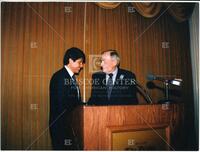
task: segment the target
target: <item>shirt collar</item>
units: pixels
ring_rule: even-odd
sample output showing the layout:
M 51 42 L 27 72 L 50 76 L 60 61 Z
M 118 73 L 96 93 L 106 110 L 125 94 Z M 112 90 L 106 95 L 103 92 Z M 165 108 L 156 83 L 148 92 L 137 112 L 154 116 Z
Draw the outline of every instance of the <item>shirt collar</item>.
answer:
M 113 76 L 113 79 L 115 79 L 117 75 L 118 71 L 118 70 L 117 66 L 116 69 L 112 72 Z M 106 74 L 106 78 L 110 77 L 108 76 L 110 75 Z M 110 74 L 110 73 L 109 72 L 109 74 Z
M 112 75 L 113 84 L 114 84 L 117 76 L 118 70 L 117 66 L 116 69 L 112 72 L 113 76 Z M 109 76 L 110 75 L 106 74 L 106 85 L 108 80 L 109 78 Z
M 118 70 L 117 66 L 113 72 L 112 73 L 114 77 L 117 73 L 118 71 Z M 107 73 L 106 75 L 108 75 Z M 110 74 L 110 73 L 109 72 L 109 74 Z
M 70 76 L 71 78 L 74 74 L 68 66 L 64 65 L 65 69 L 66 69 Z
M 116 68 L 112 73 L 113 75 L 117 75 L 118 70 L 117 66 Z

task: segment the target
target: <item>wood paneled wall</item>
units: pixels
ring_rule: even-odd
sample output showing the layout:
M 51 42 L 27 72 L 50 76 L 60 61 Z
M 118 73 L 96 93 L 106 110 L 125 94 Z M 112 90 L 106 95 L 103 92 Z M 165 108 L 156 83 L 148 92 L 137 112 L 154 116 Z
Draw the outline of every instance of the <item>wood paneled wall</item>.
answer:
M 165 13 L 159 17 L 149 19 L 141 16 L 136 12 L 129 13 L 128 8 L 129 4 L 125 3 L 115 9 L 109 10 L 103 9 L 95 5 L 95 3 L 46 3 L 14 3 L 4 2 L 1 6 L 2 22 L 1 20 L 2 44 L 1 50 L 2 78 L 1 99 L 2 117 L 1 121 L 2 135 L 2 149 L 51 149 L 48 126 L 49 112 L 49 84 L 52 74 L 62 67 L 64 51 L 73 46 L 83 49 L 86 54 L 87 60 L 86 64 L 79 78 L 84 79 L 91 79 L 91 73 L 89 70 L 89 62 L 88 60 L 90 55 L 99 55 L 101 51 L 108 49 L 117 49 L 121 57 L 121 67 L 130 70 L 135 73 L 139 82 L 146 87 L 146 74 L 153 73 L 159 75 L 171 75 L 183 78 L 182 97 L 177 100 L 187 101 L 186 104 L 192 105 L 192 86 L 189 41 L 189 33 L 188 22 L 176 23 L 174 19 Z M 90 92 L 91 86 L 84 83 L 80 88 L 86 102 L 90 96 Z M 157 89 L 148 89 L 154 101 L 163 97 L 163 93 Z M 164 42 L 169 42 L 169 48 L 162 48 Z M 140 95 L 140 103 L 145 103 Z

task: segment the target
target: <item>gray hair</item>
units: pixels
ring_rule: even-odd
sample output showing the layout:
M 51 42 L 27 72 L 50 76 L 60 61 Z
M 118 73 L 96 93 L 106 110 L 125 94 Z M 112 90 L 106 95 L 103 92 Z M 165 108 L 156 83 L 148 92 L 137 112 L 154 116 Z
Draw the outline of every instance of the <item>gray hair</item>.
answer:
M 107 50 L 101 53 L 102 54 L 106 53 L 110 53 L 111 58 L 117 61 L 117 65 L 118 67 L 120 63 L 120 59 L 119 55 L 116 50 L 110 50 L 112 49 L 108 50 Z

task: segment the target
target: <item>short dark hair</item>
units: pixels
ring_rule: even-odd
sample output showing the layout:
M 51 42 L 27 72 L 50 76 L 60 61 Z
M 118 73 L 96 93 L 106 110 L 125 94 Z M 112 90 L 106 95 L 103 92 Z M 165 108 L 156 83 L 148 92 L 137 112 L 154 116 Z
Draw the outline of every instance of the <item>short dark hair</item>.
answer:
M 64 56 L 63 63 L 64 65 L 68 65 L 69 61 L 69 59 L 72 59 L 73 61 L 77 61 L 76 60 L 81 58 L 84 64 L 85 62 L 85 56 L 84 52 L 80 49 L 75 47 L 71 47 L 73 48 L 70 48 L 66 51 Z

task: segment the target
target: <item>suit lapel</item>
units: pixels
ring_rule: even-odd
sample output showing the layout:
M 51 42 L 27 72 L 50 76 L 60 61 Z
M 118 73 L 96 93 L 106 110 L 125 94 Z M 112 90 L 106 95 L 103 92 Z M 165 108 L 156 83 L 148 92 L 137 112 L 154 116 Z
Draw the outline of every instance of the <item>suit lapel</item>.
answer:
M 121 83 L 120 84 L 121 79 L 122 78 L 120 78 L 122 74 L 120 69 L 118 68 L 117 76 L 116 77 L 113 88 L 111 93 L 111 97 L 112 99 L 113 95 L 120 93 L 116 91 L 120 89 L 114 89 L 118 87 L 119 87 Z
M 74 83 L 73 79 L 71 77 L 65 67 L 63 67 L 64 73 L 65 76 L 64 77 L 65 77 L 65 79 L 68 79 L 70 83 L 68 84 L 73 85 L 74 87 L 70 87 L 71 90 L 72 90 L 72 88 L 76 88 L 76 85 Z M 81 92 L 80 92 L 80 87 L 78 86 L 78 89 L 79 89 L 79 97 L 78 100 L 81 100 Z M 76 90 L 77 96 L 78 96 L 78 93 L 76 89 L 73 89 L 73 90 Z M 77 84 L 78 85 L 78 84 Z
M 100 85 L 102 86 L 106 86 L 106 74 L 102 72 L 101 72 L 97 78 L 99 80 L 97 80 Z
M 100 86 L 103 88 L 100 89 L 102 93 L 103 94 L 105 94 L 103 95 L 107 94 L 106 80 L 106 74 L 102 72 L 102 73 L 99 78 L 100 84 Z
M 121 71 L 118 67 L 118 70 L 117 75 L 115 80 L 114 87 L 119 85 L 119 83 L 117 83 L 120 79 Z
M 65 78 L 69 79 L 73 80 L 72 79 L 69 74 L 66 68 L 64 67 L 63 67 Z

